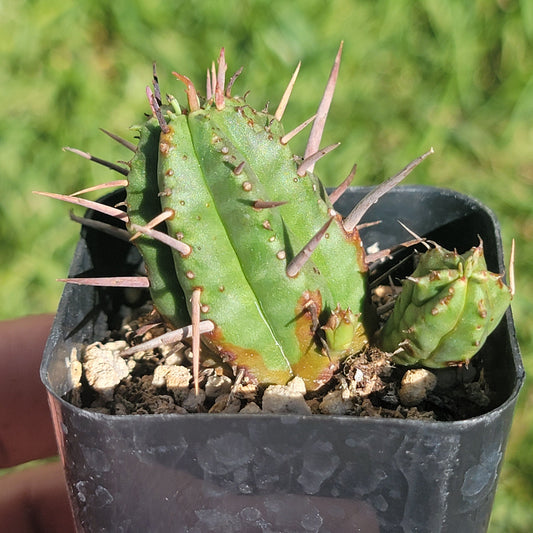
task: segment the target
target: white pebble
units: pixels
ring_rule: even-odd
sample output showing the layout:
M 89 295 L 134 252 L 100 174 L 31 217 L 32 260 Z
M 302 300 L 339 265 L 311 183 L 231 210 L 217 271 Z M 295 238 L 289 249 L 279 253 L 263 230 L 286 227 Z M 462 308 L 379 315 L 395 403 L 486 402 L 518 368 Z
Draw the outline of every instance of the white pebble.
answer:
M 165 365 L 159 365 L 154 371 L 152 385 L 159 387 L 166 386 L 169 391 L 171 391 L 177 402 L 184 400 L 189 394 L 189 385 L 192 377 L 189 369 L 183 366 Z
M 205 390 L 206 396 L 211 398 L 215 398 L 223 394 L 229 393 L 232 383 L 230 378 L 224 375 L 220 375 L 214 374 L 207 378 L 205 386 Z
M 347 413 L 352 407 L 352 402 L 343 398 L 343 392 L 340 390 L 333 390 L 326 394 L 319 406 L 320 412 L 324 414 L 337 415 L 343 415 Z
M 404 374 L 401 382 L 401 386 L 399 392 L 399 399 L 403 406 L 410 407 L 419 405 L 435 387 L 437 383 L 437 377 L 427 369 L 422 368 L 409 370 Z
M 297 376 L 287 383 L 287 387 L 290 391 L 304 395 L 305 395 L 307 391 L 306 388 L 304 380 L 300 377 Z
M 127 348 L 126 342 L 122 341 L 108 343 L 104 345 L 98 342 L 88 346 L 85 351 L 83 366 L 88 384 L 108 401 L 112 399 L 115 386 L 119 384 L 122 379 L 126 378 L 129 374 L 129 370 L 127 364 L 119 354 L 122 351 Z
M 262 406 L 263 412 L 276 413 L 309 414 L 311 414 L 311 409 L 307 404 L 302 393 L 291 390 L 289 386 L 271 385 L 264 391 Z
M 243 414 L 258 414 L 262 412 L 261 408 L 254 402 L 248 402 L 239 412 Z

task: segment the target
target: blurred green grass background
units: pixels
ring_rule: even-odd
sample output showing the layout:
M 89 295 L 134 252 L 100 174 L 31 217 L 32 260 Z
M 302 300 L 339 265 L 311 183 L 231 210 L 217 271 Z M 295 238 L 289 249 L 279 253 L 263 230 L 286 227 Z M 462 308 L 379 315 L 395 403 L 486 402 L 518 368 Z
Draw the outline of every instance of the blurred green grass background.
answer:
M 0 120 L 0 319 L 55 310 L 62 287 L 53 280 L 66 274 L 79 229 L 68 221 L 68 206 L 30 194 L 33 189 L 68 193 L 116 177 L 109 171 L 60 150 L 63 145 L 75 146 L 112 161 L 131 157 L 128 152 L 98 131 L 99 126 L 131 139 L 129 129 L 148 109 L 143 91 L 150 82 L 152 61 L 157 60 L 161 88 L 183 99 L 183 89 L 170 73 L 175 69 L 198 81 L 224 45 L 230 71 L 246 66 L 233 92 L 242 94 L 250 88 L 249 103 L 260 108 L 270 99 L 274 109 L 295 66 L 302 59 L 302 69 L 284 120 L 287 130 L 313 114 L 340 41 L 345 40 L 340 78 L 323 144 L 342 141 L 341 147 L 318 164 L 317 171 L 328 185 L 336 185 L 358 162 L 357 184 L 376 184 L 434 145 L 436 153 L 410 176 L 406 182 L 448 187 L 477 197 L 499 216 L 506 249 L 514 236 L 517 243 L 516 273 L 518 292 L 512 305 L 527 372 L 533 370 L 531 325 L 533 317 L 528 295 L 533 294 L 533 250 L 529 245 L 533 232 L 533 127 L 533 3 L 528 0 L 418 1 L 399 0 L 197 1 L 126 0 L 79 2 L 68 0 L 0 1 L 0 78 L 2 109 Z M 520 398 L 490 525 L 490 532 L 529 532 L 533 523 L 533 390 L 527 385 Z M 292 146 L 301 152 L 305 142 L 304 136 Z

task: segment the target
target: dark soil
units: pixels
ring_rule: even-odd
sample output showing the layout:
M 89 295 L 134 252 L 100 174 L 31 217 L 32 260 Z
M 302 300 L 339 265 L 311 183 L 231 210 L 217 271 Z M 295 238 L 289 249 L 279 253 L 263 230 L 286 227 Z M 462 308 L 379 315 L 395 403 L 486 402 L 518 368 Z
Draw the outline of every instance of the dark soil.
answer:
M 137 353 L 127 357 L 120 355 L 125 349 L 165 332 L 156 313 L 147 304 L 126 321 L 118 331 L 110 331 L 106 339 L 81 355 L 82 367 L 76 362 L 77 358 L 73 353 L 71 371 L 76 385 L 69 394 L 67 400 L 80 407 L 109 414 L 194 413 L 203 412 L 220 413 L 256 413 L 269 412 L 410 418 L 446 421 L 461 420 L 480 415 L 487 411 L 491 403 L 490 392 L 481 371 L 476 366 L 476 358 L 467 366 L 453 367 L 440 370 L 410 369 L 393 365 L 389 355 L 371 347 L 357 355 L 348 357 L 328 384 L 318 391 L 306 393 L 297 379 L 284 387 L 259 388 L 241 375 L 235 376 L 231 368 L 204 349 L 198 389 L 196 393 L 192 373 L 192 362 L 188 345 L 180 343 Z M 408 376 L 412 383 L 406 383 Z

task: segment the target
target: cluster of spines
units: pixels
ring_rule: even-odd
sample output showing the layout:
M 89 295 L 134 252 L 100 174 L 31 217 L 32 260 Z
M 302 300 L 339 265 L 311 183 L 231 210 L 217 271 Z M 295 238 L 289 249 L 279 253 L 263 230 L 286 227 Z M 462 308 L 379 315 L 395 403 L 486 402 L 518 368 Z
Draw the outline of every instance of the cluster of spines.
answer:
M 312 173 L 315 163 L 338 145 L 318 149 L 334 90 L 340 64 L 341 44 L 317 113 L 288 135 L 278 129 L 299 69 L 299 64 L 274 115 L 274 121 L 259 126 L 260 133 L 268 129 L 270 135 L 278 135 L 277 149 L 283 150 L 290 138 L 313 121 L 313 126 L 303 159 L 297 167 L 295 181 L 300 187 L 297 198 L 312 191 L 314 200 L 318 191 L 323 197 L 321 222 L 317 222 L 314 235 L 295 238 L 302 250 L 292 254 L 291 261 L 286 260 L 286 249 L 277 249 L 276 258 L 285 262 L 285 276 L 290 279 L 302 278 L 312 252 L 323 276 L 330 264 L 337 268 L 337 272 L 328 273 L 331 278 L 340 277 L 326 287 L 317 283 L 316 290 L 303 290 L 298 304 L 301 314 L 306 317 L 305 329 L 307 337 L 318 328 L 318 316 L 323 307 L 322 296 L 330 298 L 328 305 L 331 317 L 344 320 L 352 302 L 355 312 L 361 307 L 353 304 L 355 297 L 348 298 L 348 302 L 341 302 L 347 292 L 344 277 L 346 264 L 342 265 L 342 260 L 347 254 L 332 259 L 326 247 L 322 247 L 322 262 L 316 249 L 320 241 L 333 242 L 332 234 L 338 236 L 337 242 L 357 249 L 356 273 L 364 276 L 365 258 L 356 227 L 365 211 L 381 196 L 400 181 L 433 150 L 421 156 L 370 194 L 343 221 L 331 206 L 349 185 L 355 173 L 355 166 L 345 181 L 328 198 L 320 183 Z M 122 220 L 127 223 L 148 265 L 158 264 L 161 268 L 151 270 L 148 277 L 106 279 L 111 286 L 149 286 L 162 315 L 179 328 L 175 334 L 169 334 L 164 340 L 180 338 L 188 332 L 192 335 L 195 362 L 199 359 L 199 333 L 215 335 L 217 324 L 210 320 L 200 320 L 201 314 L 208 315 L 209 304 L 202 303 L 203 287 L 190 284 L 190 298 L 184 298 L 180 286 L 194 280 L 194 270 L 185 270 L 180 281 L 168 290 L 169 277 L 165 274 L 172 266 L 171 250 L 182 258 L 192 255 L 192 245 L 180 236 L 181 230 L 167 232 L 154 229 L 164 221 L 171 229 L 176 212 L 173 208 L 152 208 L 151 212 L 139 213 L 139 209 L 130 209 L 128 213 L 79 198 L 77 193 L 70 196 L 46 194 L 95 209 Z M 154 68 L 154 90 L 146 90 L 154 116 L 139 131 L 140 138 L 138 147 L 114 135 L 109 135 L 134 152 L 136 156 L 127 168 L 107 162 L 80 151 L 69 149 L 87 158 L 104 165 L 124 175 L 126 179 L 112 181 L 97 188 L 121 185 L 127 186 L 130 200 L 136 195 L 145 195 L 147 191 L 163 202 L 171 195 L 171 188 L 158 182 L 157 176 L 147 174 L 146 170 L 169 177 L 170 167 L 164 172 L 157 172 L 158 165 L 144 160 L 156 154 L 165 156 L 166 138 L 172 135 L 174 126 L 172 121 L 180 117 L 185 118 L 175 99 L 169 97 L 169 106 L 163 106 Z M 237 115 L 250 114 L 247 123 L 254 129 L 256 114 L 248 107 L 231 99 L 230 90 L 238 72 L 224 88 L 226 66 L 223 50 L 218 61 L 218 70 L 213 66 L 207 80 L 207 96 L 225 119 L 217 124 L 224 136 L 239 136 L 239 124 L 231 126 L 231 119 Z M 279 200 L 255 198 L 249 207 L 255 211 L 267 209 L 281 212 L 274 216 L 309 218 L 309 210 L 292 207 L 285 196 Z M 190 114 L 202 109 L 193 83 L 183 75 L 175 74 L 185 84 Z M 234 177 L 246 172 L 247 164 L 245 160 L 235 163 L 231 171 Z M 365 280 L 354 288 L 359 302 L 365 297 Z M 90 284 L 102 284 L 101 280 L 78 278 L 72 282 Z M 327 337 L 335 339 L 330 320 L 325 328 Z M 230 146 L 219 146 L 218 153 L 229 156 Z M 216 142 L 216 135 L 205 131 L 206 142 Z M 284 381 L 291 375 L 275 376 L 275 381 Z M 241 183 L 241 190 L 246 192 L 246 183 L 253 187 L 249 180 Z M 328 296 L 328 287 L 333 287 L 336 294 Z M 184 300 L 189 308 L 189 314 L 184 314 Z M 319 386 L 328 376 L 324 376 L 314 384 Z M 299 372 L 297 361 L 291 366 Z M 317 351 L 316 356 L 328 360 Z M 297 228 L 301 225 L 297 221 L 292 225 Z M 187 327 L 190 315 L 193 324 Z M 321 218 L 313 213 L 313 220 Z M 139 207 L 143 202 L 133 201 Z M 158 143 L 154 152 L 153 143 Z

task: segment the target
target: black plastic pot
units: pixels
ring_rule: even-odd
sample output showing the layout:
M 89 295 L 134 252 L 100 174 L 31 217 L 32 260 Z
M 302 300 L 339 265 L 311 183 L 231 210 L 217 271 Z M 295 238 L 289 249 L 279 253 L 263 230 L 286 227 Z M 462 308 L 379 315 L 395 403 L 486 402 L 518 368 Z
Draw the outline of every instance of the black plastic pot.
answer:
M 68 368 L 71 349 L 101 338 L 121 305 L 122 289 L 97 289 L 69 285 L 65 289 L 41 367 L 42 379 L 47 388 L 76 522 L 80 531 L 149 532 L 319 532 L 339 531 L 474 532 L 486 531 L 515 404 L 524 376 L 510 309 L 479 355 L 488 382 L 495 402 L 487 414 L 459 422 L 440 422 L 327 416 L 257 415 L 174 415 L 110 416 L 78 409 L 62 399 L 71 387 Z M 363 231 L 366 245 L 377 241 L 382 248 L 410 238 L 396 221 L 401 220 L 417 233 L 461 252 L 483 240 L 490 270 L 504 271 L 502 250 L 497 220 L 481 203 L 452 191 L 425 187 L 404 187 L 394 190 L 373 207 L 364 219 L 384 221 Z M 130 246 L 91 230 L 83 230 L 69 275 L 103 275 L 126 274 L 137 267 L 138 257 Z M 336 205 L 345 214 L 368 190 L 356 188 L 346 193 Z M 116 272 L 116 265 L 126 264 L 125 271 Z

